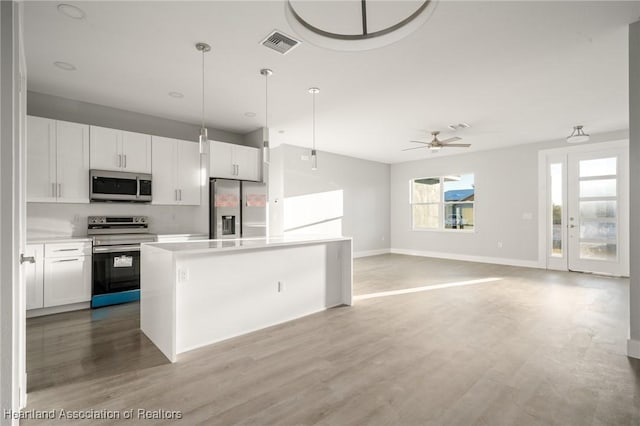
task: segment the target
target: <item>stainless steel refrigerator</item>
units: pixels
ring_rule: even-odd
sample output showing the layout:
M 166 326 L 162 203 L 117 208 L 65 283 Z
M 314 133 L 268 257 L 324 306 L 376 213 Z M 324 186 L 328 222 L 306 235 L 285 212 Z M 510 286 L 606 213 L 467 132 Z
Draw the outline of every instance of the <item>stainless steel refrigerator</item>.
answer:
M 266 236 L 267 226 L 267 193 L 265 183 L 222 179 L 210 179 L 210 239 L 226 239 L 260 237 Z

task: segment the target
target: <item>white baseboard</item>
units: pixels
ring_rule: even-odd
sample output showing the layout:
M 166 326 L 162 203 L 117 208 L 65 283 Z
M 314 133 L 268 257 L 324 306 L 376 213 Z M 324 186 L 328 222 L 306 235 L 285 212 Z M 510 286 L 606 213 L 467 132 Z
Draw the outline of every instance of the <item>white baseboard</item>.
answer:
M 26 315 L 27 318 L 31 318 L 36 317 L 54 314 L 72 311 L 85 309 L 89 309 L 91 306 L 90 302 L 83 302 L 79 303 L 71 304 L 52 307 L 27 310 Z
M 518 259 L 500 258 L 449 253 L 426 251 L 391 248 L 390 252 L 396 254 L 400 254 L 445 259 L 494 264 L 512 266 L 535 268 L 543 268 L 538 261 L 522 260 Z
M 372 256 L 384 254 L 387 254 L 391 252 L 391 249 L 387 248 L 385 249 L 381 249 L 362 251 L 354 252 L 353 254 L 353 258 L 358 258 Z
M 627 356 L 633 358 L 640 359 L 640 341 L 632 339 L 628 339 L 627 342 Z

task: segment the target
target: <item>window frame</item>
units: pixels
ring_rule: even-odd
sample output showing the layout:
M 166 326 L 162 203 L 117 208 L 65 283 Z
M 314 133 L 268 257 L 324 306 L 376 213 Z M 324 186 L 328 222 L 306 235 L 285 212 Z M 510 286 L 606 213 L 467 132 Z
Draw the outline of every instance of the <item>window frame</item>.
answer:
M 475 199 L 476 191 L 475 184 L 476 180 L 476 176 L 474 172 L 465 172 L 467 173 L 448 174 L 411 178 L 409 181 L 409 210 L 411 225 L 411 230 L 417 232 L 473 233 L 475 233 L 477 228 L 476 219 L 476 203 Z M 444 177 L 454 176 L 473 175 L 474 197 L 474 201 L 462 201 L 450 202 L 445 201 L 445 192 Z M 445 225 L 446 218 L 445 217 L 446 205 L 455 204 L 463 204 L 473 204 L 473 229 L 464 229 L 446 228 Z M 438 179 L 440 187 L 439 202 L 413 202 L 413 187 L 415 180 Z M 426 228 L 416 227 L 414 220 L 414 214 L 413 210 L 415 205 L 438 205 L 438 228 Z

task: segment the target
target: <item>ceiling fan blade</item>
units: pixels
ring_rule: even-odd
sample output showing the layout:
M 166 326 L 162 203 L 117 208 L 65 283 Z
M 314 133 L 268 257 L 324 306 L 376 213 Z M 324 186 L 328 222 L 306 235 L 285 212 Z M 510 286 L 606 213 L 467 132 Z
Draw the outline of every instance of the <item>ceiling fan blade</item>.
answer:
M 410 140 L 409 142 L 416 143 L 426 144 L 430 144 L 430 142 L 418 141 L 414 140 Z
M 462 139 L 463 138 L 457 137 L 453 137 L 443 140 L 440 141 L 441 144 L 447 144 L 449 143 L 458 141 Z
M 443 147 L 469 147 L 472 145 L 470 144 L 445 144 L 447 145 L 443 145 Z
M 426 149 L 427 147 L 420 146 L 418 147 L 404 149 L 401 151 L 405 151 L 417 149 Z

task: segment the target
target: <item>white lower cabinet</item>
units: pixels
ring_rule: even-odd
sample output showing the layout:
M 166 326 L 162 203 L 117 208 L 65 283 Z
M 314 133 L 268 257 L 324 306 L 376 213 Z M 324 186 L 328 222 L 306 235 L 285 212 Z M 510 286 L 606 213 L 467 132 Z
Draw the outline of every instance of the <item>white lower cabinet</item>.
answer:
M 27 310 L 43 308 L 44 274 L 43 260 L 44 260 L 44 244 L 29 244 L 26 247 L 25 257 L 33 257 L 34 262 L 25 264 L 26 284 L 26 308 Z
M 75 303 L 86 302 L 91 299 L 91 257 L 87 256 L 79 256 L 70 258 L 66 257 L 45 259 L 44 272 L 44 306 L 49 307 Z
M 91 301 L 91 274 L 92 262 L 90 242 L 66 242 L 60 243 L 28 244 L 25 255 L 34 257 L 36 263 L 28 263 L 26 271 L 26 304 L 27 310 L 56 307 Z

